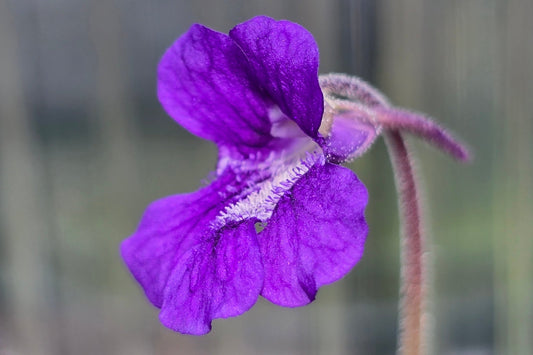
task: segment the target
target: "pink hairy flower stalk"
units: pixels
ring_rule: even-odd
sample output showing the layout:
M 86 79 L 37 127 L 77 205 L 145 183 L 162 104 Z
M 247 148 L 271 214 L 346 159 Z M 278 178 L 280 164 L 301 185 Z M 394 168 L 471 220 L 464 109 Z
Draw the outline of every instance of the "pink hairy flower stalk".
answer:
M 376 134 L 383 133 L 391 160 L 398 194 L 401 225 L 401 264 L 398 349 L 399 355 L 416 355 L 427 354 L 428 350 L 426 321 L 427 315 L 427 280 L 428 274 L 427 261 L 427 242 L 424 234 L 422 212 L 418 187 L 411 156 L 403 136 L 405 132 L 415 135 L 460 161 L 467 161 L 471 159 L 468 150 L 449 133 L 429 118 L 421 114 L 393 107 L 384 95 L 361 79 L 339 74 L 320 76 L 320 83 L 325 96 L 326 107 L 325 114 L 330 126 L 335 127 L 335 117 L 351 117 L 358 122 L 359 127 L 364 124 L 374 127 Z

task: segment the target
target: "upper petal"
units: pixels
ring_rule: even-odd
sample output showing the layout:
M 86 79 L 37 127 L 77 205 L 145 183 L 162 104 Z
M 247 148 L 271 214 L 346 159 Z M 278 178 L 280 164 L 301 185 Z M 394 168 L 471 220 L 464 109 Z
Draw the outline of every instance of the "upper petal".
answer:
M 323 165 L 316 165 L 305 175 L 282 197 L 266 227 L 259 236 L 259 241 L 265 269 L 265 278 L 262 295 L 273 303 L 284 306 L 302 306 L 312 301 L 319 287 L 342 278 L 361 258 L 368 229 L 364 216 L 364 210 L 368 198 L 366 189 L 353 172 L 345 168 L 327 163 Z
M 317 138 L 323 111 L 323 97 L 318 80 L 319 51 L 313 36 L 304 28 L 298 24 L 287 21 L 278 21 L 265 16 L 259 16 L 237 26 L 230 31 L 230 36 L 241 48 L 250 62 L 253 75 L 284 113 L 296 122 L 305 133 L 313 138 Z
M 270 130 L 271 124 L 268 117 L 268 110 L 272 105 L 268 96 L 261 92 L 255 78 L 250 75 L 249 63 L 242 51 L 229 36 L 197 24 L 193 26 L 166 51 L 158 66 L 158 92 L 159 100 L 170 116 L 192 133 L 220 144 L 252 146 L 262 146 L 270 140 Z

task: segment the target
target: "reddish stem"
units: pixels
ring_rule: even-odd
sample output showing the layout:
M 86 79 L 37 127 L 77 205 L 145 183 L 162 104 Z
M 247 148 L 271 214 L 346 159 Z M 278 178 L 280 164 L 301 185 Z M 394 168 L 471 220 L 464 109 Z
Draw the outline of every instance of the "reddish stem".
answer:
M 425 249 L 424 236 L 422 232 L 421 211 L 415 176 L 412 163 L 408 149 L 402 136 L 398 131 L 388 131 L 384 133 L 391 159 L 399 198 L 399 208 L 402 227 L 401 246 L 401 266 L 399 332 L 398 354 L 405 355 L 419 355 L 425 353 L 425 338 L 423 321 L 426 301 L 424 253 Z
M 427 329 L 424 323 L 426 302 L 426 284 L 425 243 L 422 228 L 421 209 L 416 180 L 410 155 L 401 132 L 407 132 L 418 136 L 460 161 L 470 161 L 470 154 L 466 147 L 445 130 L 424 115 L 391 106 L 385 96 L 361 79 L 339 74 L 320 75 L 320 84 L 333 109 L 332 116 L 335 112 L 349 111 L 358 114 L 357 118 L 362 121 L 374 125 L 378 131 L 383 130 L 391 159 L 399 198 L 399 206 L 401 222 L 401 268 L 398 355 L 421 355 L 428 352 L 428 345 L 426 341 Z

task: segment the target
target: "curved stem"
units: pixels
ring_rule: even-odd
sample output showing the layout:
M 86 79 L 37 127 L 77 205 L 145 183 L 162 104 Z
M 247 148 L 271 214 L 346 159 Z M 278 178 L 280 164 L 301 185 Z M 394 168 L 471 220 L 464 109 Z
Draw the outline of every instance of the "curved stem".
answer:
M 398 355 L 420 355 L 426 353 L 426 345 L 424 327 L 426 286 L 425 281 L 426 274 L 424 258 L 425 244 L 422 228 L 421 211 L 416 181 L 411 158 L 402 135 L 397 131 L 388 131 L 384 133 L 392 163 L 399 200 L 400 217 L 402 226 L 401 245 L 400 313 L 399 318 L 399 334 Z
M 352 111 L 362 113 L 358 119 L 374 125 L 380 129 L 407 132 L 418 136 L 427 142 L 432 144 L 440 150 L 449 154 L 456 159 L 465 162 L 471 160 L 470 152 L 463 143 L 436 123 L 429 117 L 422 114 L 395 107 L 391 105 L 383 94 L 361 79 L 356 77 L 352 77 L 342 74 L 319 75 L 319 82 L 327 102 L 334 106 L 334 111 Z
M 358 119 L 376 125 L 385 130 L 389 130 L 407 132 L 415 135 L 456 159 L 460 161 L 466 162 L 471 160 L 471 154 L 464 144 L 457 139 L 445 129 L 437 124 L 430 118 L 422 114 L 395 107 L 382 106 L 370 108 L 356 102 L 344 100 L 335 100 L 334 104 L 337 110 L 342 111 L 348 111 L 361 112 L 366 114 L 359 115 Z

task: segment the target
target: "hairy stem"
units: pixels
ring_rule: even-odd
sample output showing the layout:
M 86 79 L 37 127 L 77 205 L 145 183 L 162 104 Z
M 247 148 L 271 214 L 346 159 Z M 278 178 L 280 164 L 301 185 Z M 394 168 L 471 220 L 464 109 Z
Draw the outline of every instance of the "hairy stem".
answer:
M 399 206 L 401 222 L 401 259 L 400 302 L 398 355 L 423 355 L 427 350 L 424 327 L 426 286 L 425 281 L 426 274 L 424 257 L 425 253 L 424 237 L 422 227 L 420 202 L 417 189 L 417 185 L 411 158 L 402 135 L 397 131 L 386 130 L 384 134 L 391 159 L 399 198 Z

